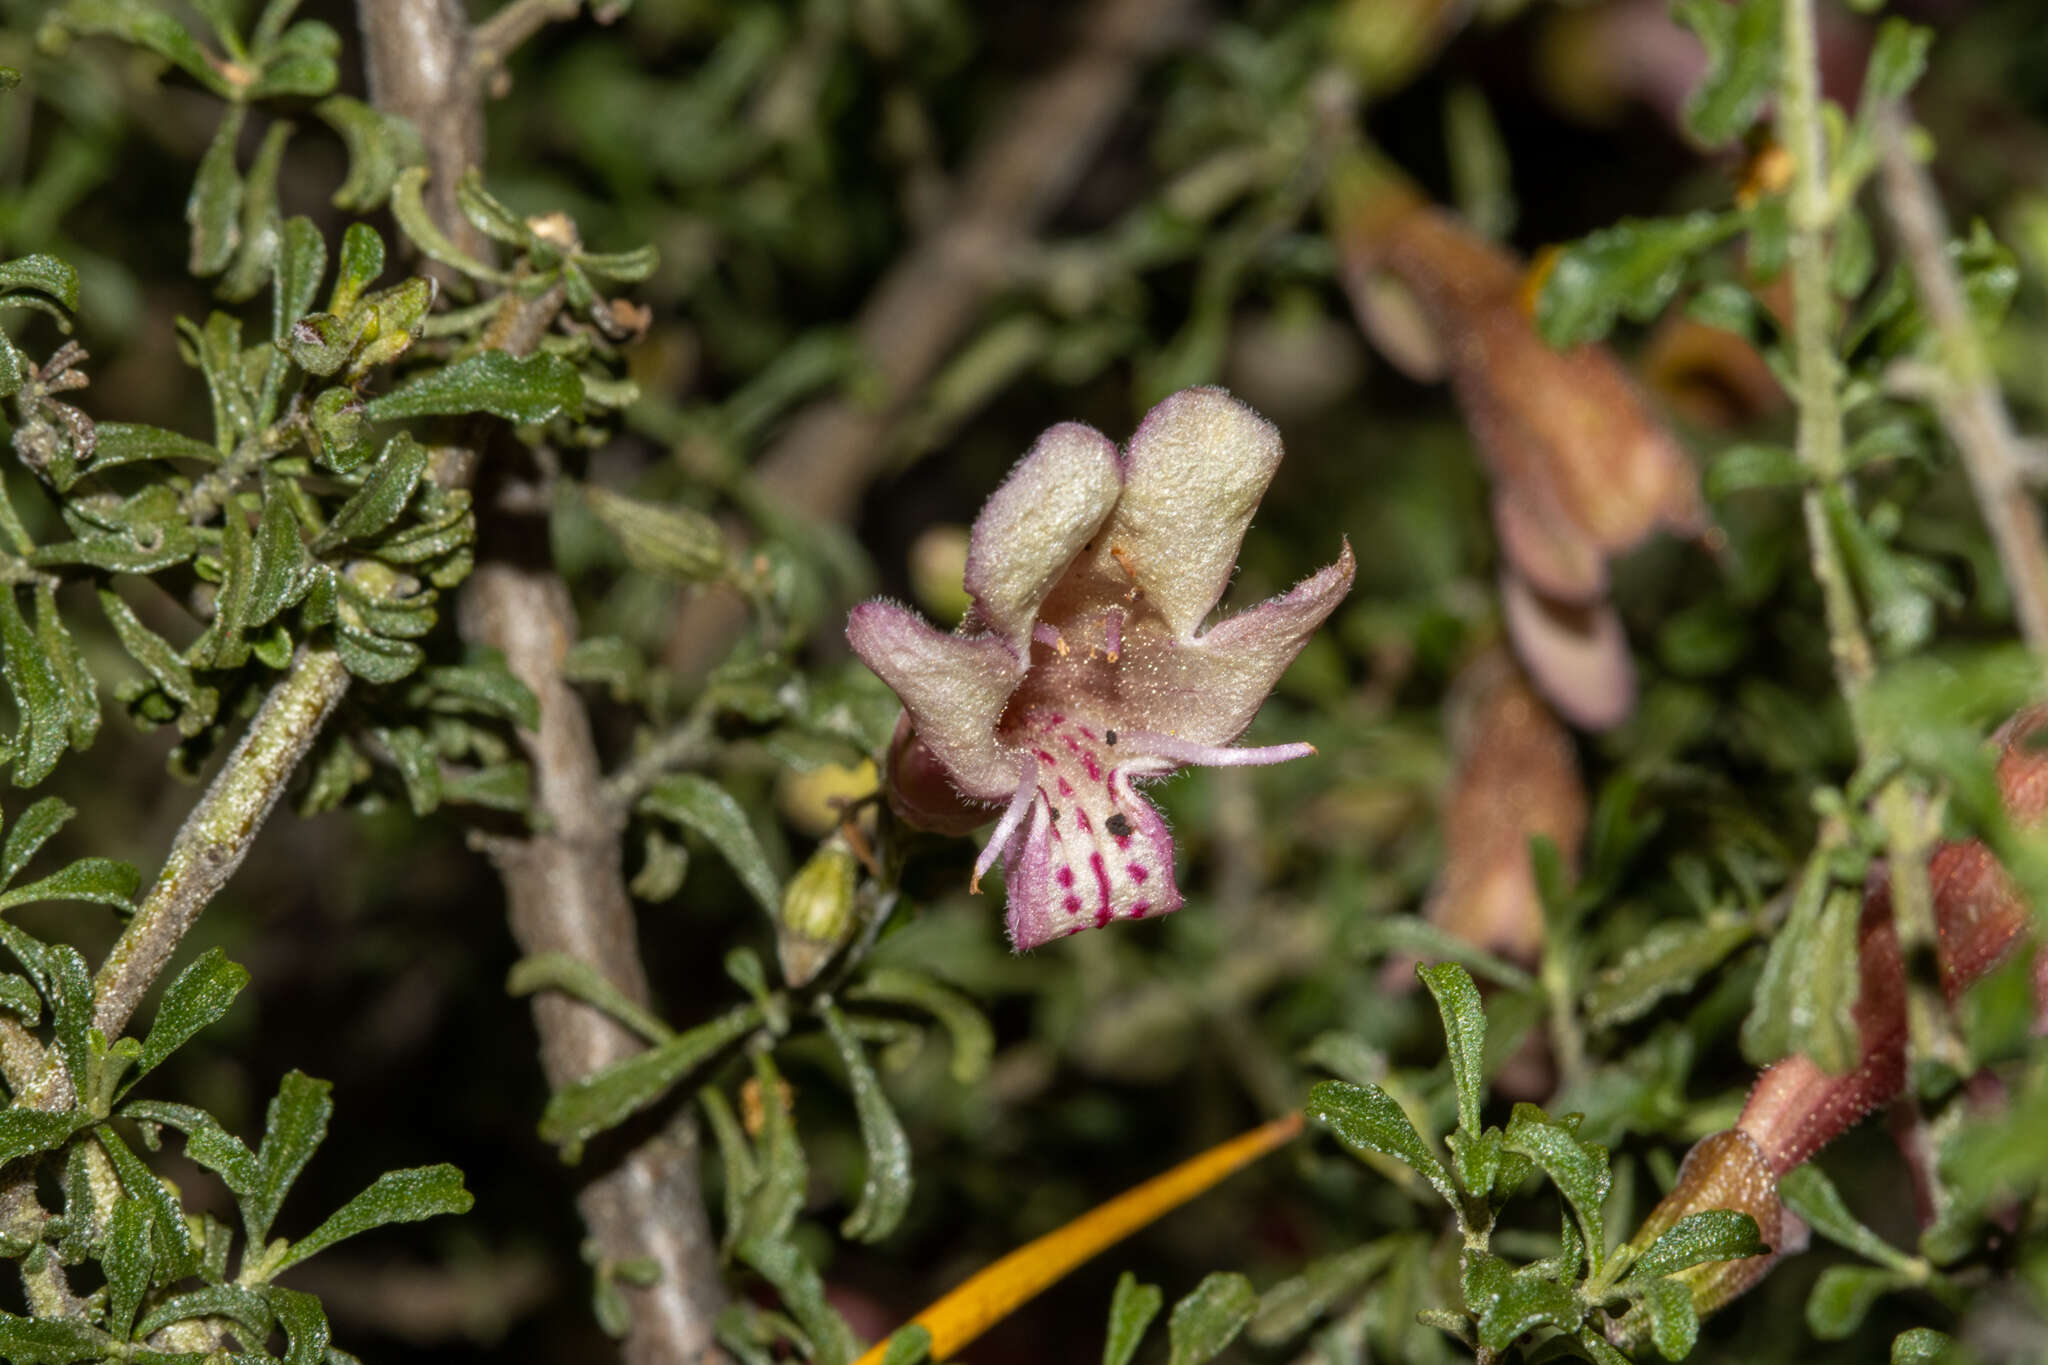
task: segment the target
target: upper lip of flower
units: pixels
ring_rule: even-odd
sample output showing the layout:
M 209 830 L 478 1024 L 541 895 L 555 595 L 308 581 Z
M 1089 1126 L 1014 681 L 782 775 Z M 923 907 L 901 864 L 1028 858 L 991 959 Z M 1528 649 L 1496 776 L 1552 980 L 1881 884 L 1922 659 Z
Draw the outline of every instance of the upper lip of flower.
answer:
M 1009 869 L 1009 926 L 1020 949 L 1113 918 L 1162 913 L 1180 905 L 1165 824 L 1130 784 L 1186 765 L 1276 762 L 1314 752 L 1307 744 L 1232 750 L 1281 672 L 1349 589 L 1355 568 L 1351 550 L 1286 594 L 1200 630 L 1226 589 L 1243 535 L 1282 454 L 1278 431 L 1218 388 L 1177 393 L 1151 410 L 1123 452 L 1093 428 L 1070 423 L 1048 429 L 985 505 L 972 530 L 965 584 L 974 603 L 959 632 L 942 634 L 906 608 L 878 599 L 855 608 L 847 632 L 855 651 L 896 691 L 917 734 L 965 798 L 1008 805 L 976 873 L 1001 853 Z

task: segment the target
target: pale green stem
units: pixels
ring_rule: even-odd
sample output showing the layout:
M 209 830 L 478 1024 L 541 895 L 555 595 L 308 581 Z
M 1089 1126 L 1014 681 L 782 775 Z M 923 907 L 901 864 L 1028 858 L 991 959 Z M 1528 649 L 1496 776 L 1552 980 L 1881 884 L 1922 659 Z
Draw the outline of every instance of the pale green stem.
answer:
M 1792 154 L 1795 170 L 1790 190 L 1788 255 L 1794 310 L 1795 400 L 1799 410 L 1797 449 L 1810 478 L 1803 500 L 1814 574 L 1822 590 L 1834 667 L 1865 764 L 1873 759 L 1865 714 L 1868 689 L 1875 675 L 1875 660 L 1842 549 L 1828 520 L 1828 498 L 1846 497 L 1839 363 L 1834 347 L 1834 302 L 1829 281 L 1827 236 L 1833 219 L 1820 97 L 1814 0 L 1784 0 L 1778 123 L 1779 141 Z M 1874 805 L 1886 834 L 1894 920 L 1908 974 L 1910 1036 L 1916 1058 L 1954 1060 L 1958 1049 L 1940 1006 L 1931 972 L 1936 936 L 1926 861 L 1931 846 L 1921 801 L 1900 779 L 1893 779 L 1878 794 Z

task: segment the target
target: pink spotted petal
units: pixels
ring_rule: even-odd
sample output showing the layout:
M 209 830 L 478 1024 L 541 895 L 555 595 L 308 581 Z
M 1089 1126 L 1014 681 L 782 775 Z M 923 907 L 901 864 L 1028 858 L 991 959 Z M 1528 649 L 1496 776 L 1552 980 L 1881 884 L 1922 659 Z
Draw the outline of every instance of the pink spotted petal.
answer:
M 994 729 L 1009 698 L 1026 672 L 1025 661 L 996 635 L 962 636 L 939 632 L 906 608 L 878 600 L 858 605 L 850 615 L 847 636 L 855 652 L 900 698 L 920 740 L 936 755 L 961 793 L 976 800 L 1001 801 L 1011 796 L 1019 775 L 1018 758 L 998 745 Z
M 1046 430 L 985 504 L 972 529 L 964 585 L 975 602 L 979 618 L 1022 650 L 1041 603 L 1084 546 L 1097 535 L 1123 487 L 1115 446 L 1106 436 L 1083 424 L 1065 423 Z
M 1278 430 L 1220 388 L 1203 387 L 1184 390 L 1158 403 L 1146 416 L 1123 453 L 1124 490 L 1094 555 L 1097 565 L 1129 576 L 1176 636 L 1191 639 L 1225 592 L 1251 518 L 1282 457 Z
M 1347 540 L 1338 559 L 1284 594 L 1223 620 L 1193 640 L 1144 655 L 1144 686 L 1127 689 L 1122 699 L 1123 717 L 1130 726 L 1173 736 L 1194 745 L 1215 747 L 1229 744 L 1246 729 L 1275 684 L 1312 635 L 1349 592 L 1355 573 L 1355 559 Z

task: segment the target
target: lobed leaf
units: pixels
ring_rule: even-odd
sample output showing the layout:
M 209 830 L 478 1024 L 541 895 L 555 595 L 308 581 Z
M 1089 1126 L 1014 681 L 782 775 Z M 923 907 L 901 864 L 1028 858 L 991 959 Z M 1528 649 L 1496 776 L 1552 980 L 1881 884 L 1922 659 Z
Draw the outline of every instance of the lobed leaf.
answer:
M 445 1214 L 464 1214 L 474 1205 L 474 1198 L 464 1186 L 462 1172 L 450 1164 L 439 1165 L 387 1172 L 302 1239 L 295 1241 L 276 1267 L 278 1273 L 347 1238 L 389 1224 L 418 1221 Z

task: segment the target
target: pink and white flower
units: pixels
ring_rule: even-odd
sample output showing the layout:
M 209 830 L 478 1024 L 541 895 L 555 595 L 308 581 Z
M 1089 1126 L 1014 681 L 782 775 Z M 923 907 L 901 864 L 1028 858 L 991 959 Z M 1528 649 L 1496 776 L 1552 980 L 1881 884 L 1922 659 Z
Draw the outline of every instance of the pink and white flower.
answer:
M 1277 430 L 1220 389 L 1196 387 L 1173 395 L 1151 410 L 1123 451 L 1090 426 L 1068 423 L 1048 429 L 987 502 L 973 526 L 964 584 L 974 604 L 957 632 L 942 633 L 902 606 L 876 599 L 854 609 L 847 630 L 852 647 L 905 704 L 887 775 L 893 805 L 904 817 L 927 827 L 963 833 L 1001 812 L 975 870 L 975 884 L 999 856 L 1005 864 L 1010 936 L 1019 951 L 1116 919 L 1156 917 L 1181 907 L 1167 825 L 1135 786 L 1186 767 L 1276 763 L 1314 753 L 1307 743 L 1233 749 L 1277 679 L 1350 588 L 1356 566 L 1348 542 L 1337 560 L 1291 591 L 1201 630 L 1230 581 L 1240 543 L 1283 452 Z

